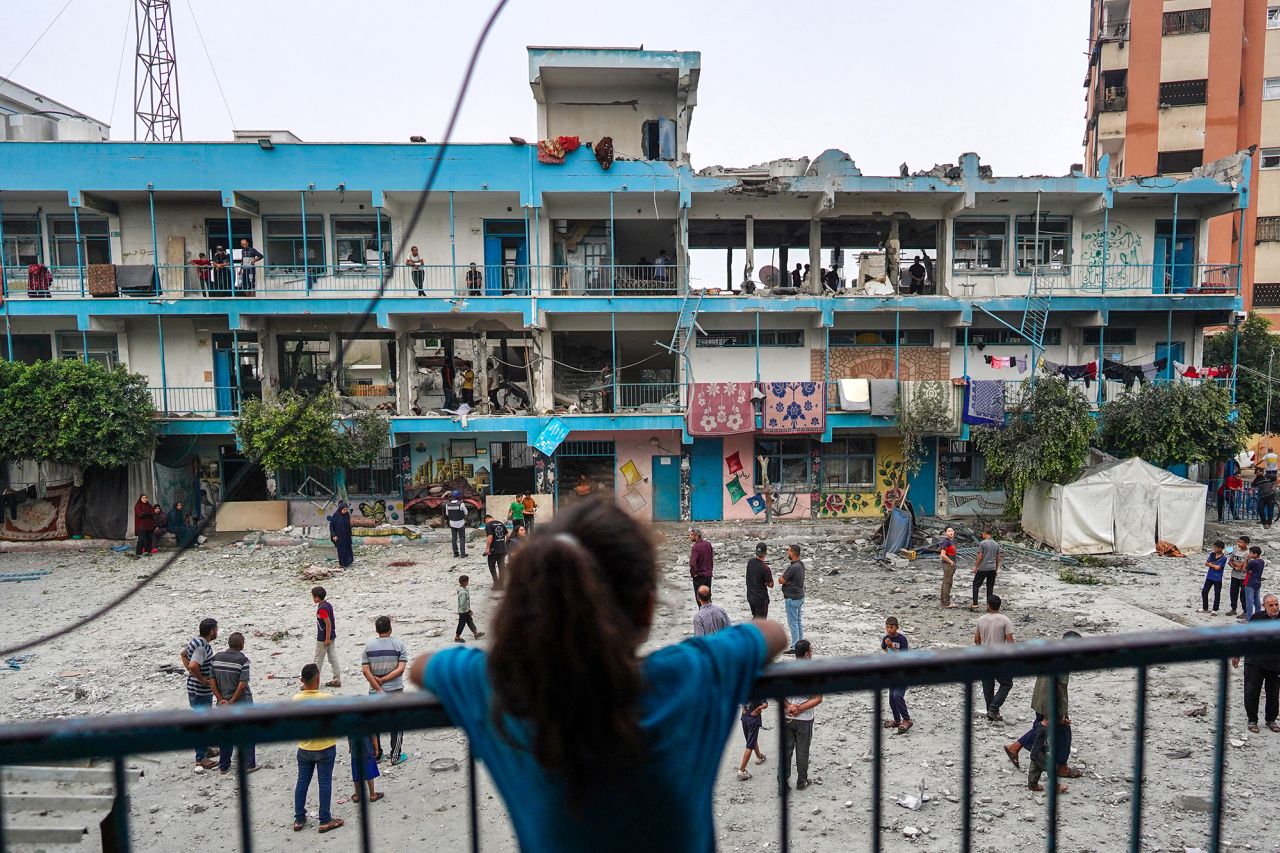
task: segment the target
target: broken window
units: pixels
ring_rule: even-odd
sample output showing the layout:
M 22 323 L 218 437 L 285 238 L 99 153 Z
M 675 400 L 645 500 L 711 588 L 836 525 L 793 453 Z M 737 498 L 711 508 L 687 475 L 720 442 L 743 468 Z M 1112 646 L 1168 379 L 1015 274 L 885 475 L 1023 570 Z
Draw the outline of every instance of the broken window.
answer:
M 1203 159 L 1203 149 L 1195 150 L 1167 151 L 1158 153 L 1157 162 L 1157 170 L 1160 174 L 1183 173 L 1188 172 L 1202 165 Z
M 1280 168 L 1280 148 L 1263 148 L 1260 152 L 1260 168 L 1265 169 L 1271 169 Z
M 1267 10 L 1267 28 L 1270 29 L 1280 28 L 1280 6 L 1270 6 Z
M 954 220 L 954 270 L 961 271 L 1002 272 L 1006 269 L 1007 220 L 1002 218 L 970 218 Z
M 1021 334 L 1005 328 L 969 328 L 967 337 L 968 345 L 998 346 L 1002 345 L 1017 346 L 1028 346 L 1029 342 Z M 1043 346 L 1059 346 L 1061 342 L 1061 328 L 1049 328 L 1044 331 Z M 964 347 L 966 340 L 965 328 L 957 328 L 954 332 L 954 345 Z
M 1127 69 L 1103 71 L 1100 89 L 1097 99 L 1099 110 L 1103 112 L 1116 111 L 1122 111 L 1127 109 Z
M 0 264 L 11 267 L 24 266 L 34 263 L 42 263 L 43 256 L 39 215 L 8 215 L 0 223 L 0 230 L 3 234 L 3 251 L 0 255 Z
M 119 363 L 118 344 L 117 335 L 110 333 L 92 333 L 68 332 L 58 334 L 59 358 L 64 359 L 84 359 L 87 342 L 88 361 L 96 362 L 109 369 L 116 367 Z
M 832 347 L 895 346 L 894 329 L 848 330 L 831 329 L 828 343 Z M 901 346 L 933 346 L 934 337 L 932 329 L 898 329 L 897 340 Z
M 302 217 L 263 217 L 267 274 L 295 274 L 303 271 L 304 266 L 313 270 L 324 263 L 323 221 L 321 216 L 307 216 L 305 223 L 305 242 L 303 232 L 304 226 Z
M 1136 345 L 1137 333 L 1135 327 L 1107 327 L 1105 331 L 1105 338 L 1104 345 L 1129 346 Z M 1085 327 L 1082 331 L 1082 344 L 1087 345 L 1097 346 L 1101 339 L 1102 327 Z
M 704 333 L 699 333 L 696 339 L 698 348 L 754 348 L 756 344 L 756 332 L 752 330 L 712 330 Z M 804 330 L 765 330 L 759 332 L 759 347 L 804 347 Z
M 657 119 L 647 120 L 642 123 L 642 136 L 641 145 L 644 158 L 650 160 L 676 160 L 676 131 L 675 122 L 666 118 L 660 117 Z
M 1162 34 L 1166 36 L 1182 34 L 1208 33 L 1210 24 L 1210 8 L 1196 9 L 1164 13 Z
M 875 485 L 875 438 L 871 436 L 837 438 L 822 445 L 822 483 L 825 488 L 847 490 L 872 490 Z
M 380 263 L 385 267 L 390 267 L 392 259 L 392 234 L 390 218 L 382 214 L 379 236 L 379 216 L 332 216 L 333 237 L 335 248 L 335 264 L 341 271 L 377 271 Z
M 1017 216 L 1015 223 L 1016 257 L 1016 270 L 1023 273 L 1035 270 L 1042 272 L 1065 272 L 1070 259 L 1072 217 L 1041 215 L 1037 224 L 1037 216 Z
M 374 334 L 346 335 L 339 337 L 339 353 L 342 359 L 341 392 L 344 396 L 367 398 L 371 397 L 382 398 L 395 397 L 396 370 L 395 343 L 393 334 Z
M 82 250 L 78 259 L 76 247 L 76 223 L 74 216 L 48 216 L 52 245 L 53 265 L 75 267 L 79 261 L 86 264 L 112 264 L 108 219 L 104 216 L 83 214 L 79 216 L 80 241 Z
M 294 391 L 305 395 L 316 394 L 331 382 L 332 366 L 328 335 L 296 335 L 278 337 L 278 351 L 281 389 Z
M 975 450 L 972 442 L 964 440 L 950 440 L 945 462 L 947 470 L 946 483 L 948 490 L 991 490 L 995 486 L 988 483 L 985 470 L 985 458 Z
M 810 492 L 810 448 L 808 439 L 760 439 L 756 441 L 754 471 L 756 490 L 762 488 L 764 482 L 761 476 L 761 457 L 763 457 L 768 481 L 774 493 L 801 492 Z
M 1161 82 L 1159 90 L 1159 102 L 1161 106 L 1168 106 L 1172 107 L 1194 105 L 1202 105 L 1207 103 L 1207 79 Z
M 1264 217 L 1258 217 L 1256 223 L 1256 242 L 1280 242 L 1280 216 L 1268 216 Z

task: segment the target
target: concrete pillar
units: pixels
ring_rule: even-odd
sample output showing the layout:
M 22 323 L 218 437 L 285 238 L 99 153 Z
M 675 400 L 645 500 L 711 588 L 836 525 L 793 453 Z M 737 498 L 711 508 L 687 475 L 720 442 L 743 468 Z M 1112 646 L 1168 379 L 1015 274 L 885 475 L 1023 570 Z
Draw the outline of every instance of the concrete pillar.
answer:
M 553 363 L 554 353 L 552 333 L 549 328 L 531 330 L 531 339 L 533 368 L 531 374 L 534 386 L 531 391 L 535 408 L 539 413 L 552 409 L 554 404 L 553 391 Z
M 900 276 L 901 264 L 900 221 L 895 217 L 890 220 L 889 234 L 886 243 L 886 277 L 896 293 Z
M 330 380 L 333 388 L 341 396 L 343 391 L 342 382 L 343 365 L 340 357 L 342 344 L 338 333 L 333 332 L 329 334 L 329 350 L 331 366 L 330 370 L 331 374 Z
M 269 326 L 259 331 L 263 400 L 269 400 L 275 398 L 280 388 L 279 345 L 276 331 Z
M 744 218 L 745 230 L 745 243 L 744 284 L 753 280 L 754 276 L 754 253 L 755 249 L 754 226 L 754 218 L 749 215 Z
M 411 342 L 411 334 L 408 331 L 397 333 L 395 340 L 397 365 L 397 413 L 403 417 L 411 414 L 411 408 L 414 403 L 414 391 L 416 383 L 416 372 L 413 364 Z
M 726 248 L 726 290 L 733 290 L 733 280 L 734 276 L 733 269 L 733 247 L 731 245 Z
M 475 405 L 484 412 L 491 412 L 488 398 L 488 362 L 489 352 L 487 336 L 487 332 L 482 330 L 475 341 L 477 353 L 475 369 L 474 386 Z
M 821 221 L 817 219 L 811 219 L 809 225 L 809 276 L 805 284 L 806 291 L 815 294 L 819 293 L 821 288 L 820 280 L 821 258 Z

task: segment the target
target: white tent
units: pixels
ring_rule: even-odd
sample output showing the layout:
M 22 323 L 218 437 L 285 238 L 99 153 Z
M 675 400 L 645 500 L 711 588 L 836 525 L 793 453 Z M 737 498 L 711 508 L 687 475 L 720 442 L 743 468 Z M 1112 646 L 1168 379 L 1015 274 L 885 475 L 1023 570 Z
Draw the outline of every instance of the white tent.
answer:
M 1040 482 L 1027 489 L 1023 500 L 1022 529 L 1064 554 L 1113 553 L 1139 555 L 1154 553 L 1156 540 L 1168 541 L 1186 552 L 1199 550 L 1203 544 L 1206 507 L 1207 486 L 1170 473 L 1135 457 L 1106 463 L 1087 469 L 1081 477 L 1066 486 Z

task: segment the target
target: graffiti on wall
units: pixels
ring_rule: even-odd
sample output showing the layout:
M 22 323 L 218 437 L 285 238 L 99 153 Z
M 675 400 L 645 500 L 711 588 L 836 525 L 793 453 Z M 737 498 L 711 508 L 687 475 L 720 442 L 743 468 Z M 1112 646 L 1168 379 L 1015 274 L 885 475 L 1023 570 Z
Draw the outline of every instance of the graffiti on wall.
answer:
M 858 491 L 822 491 L 819 501 L 818 516 L 823 517 L 851 517 L 880 515 L 886 509 L 897 505 L 903 501 L 906 490 L 906 470 L 899 439 L 895 437 L 881 437 L 876 442 L 875 484 L 873 489 Z
M 1084 269 L 1083 287 L 1101 289 L 1103 260 L 1107 264 L 1107 286 L 1119 288 L 1135 287 L 1140 284 L 1142 239 L 1140 235 L 1124 223 L 1114 222 L 1108 225 L 1105 236 L 1101 225 L 1095 230 L 1082 233 Z
M 980 494 L 959 494 L 951 493 L 948 498 L 948 507 L 953 510 L 965 510 L 971 514 L 976 514 L 989 512 L 996 513 L 1003 513 L 1006 506 L 1005 500 L 997 492 L 988 495 Z

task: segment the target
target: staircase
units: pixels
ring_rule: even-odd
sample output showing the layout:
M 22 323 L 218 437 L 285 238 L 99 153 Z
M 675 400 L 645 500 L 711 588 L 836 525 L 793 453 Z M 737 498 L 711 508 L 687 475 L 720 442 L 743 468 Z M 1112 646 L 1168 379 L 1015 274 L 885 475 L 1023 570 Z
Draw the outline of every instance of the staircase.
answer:
M 4 791 L 2 801 L 5 839 L 8 844 L 34 845 L 45 850 L 61 845 L 78 846 L 89 836 L 102 834 L 102 849 L 110 849 L 114 828 L 110 820 L 114 801 L 114 781 L 112 767 L 52 766 L 9 766 L 0 771 Z M 142 775 L 138 769 L 126 769 L 126 776 L 134 781 Z
M 1043 341 L 1049 314 L 1051 299 L 1051 294 L 1041 286 L 1040 274 L 1033 274 L 1028 290 L 1020 331 L 1024 339 L 1030 343 L 1038 350 L 1043 350 Z
M 696 318 L 704 295 L 702 290 L 689 290 L 684 297 L 670 344 L 657 343 L 672 353 L 685 357 L 690 340 L 697 329 Z

